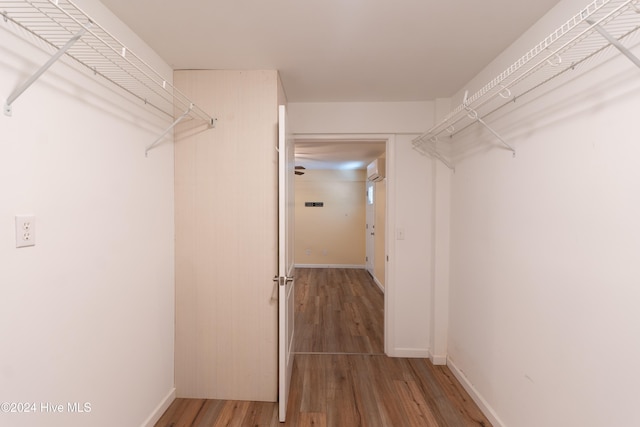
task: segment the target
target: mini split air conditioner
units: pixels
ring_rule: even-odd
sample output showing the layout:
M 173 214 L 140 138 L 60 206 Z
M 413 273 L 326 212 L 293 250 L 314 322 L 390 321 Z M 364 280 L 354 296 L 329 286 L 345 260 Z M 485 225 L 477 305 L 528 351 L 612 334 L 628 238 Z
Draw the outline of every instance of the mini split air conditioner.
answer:
M 385 178 L 385 159 L 376 159 L 367 166 L 367 180 L 376 182 L 381 181 Z

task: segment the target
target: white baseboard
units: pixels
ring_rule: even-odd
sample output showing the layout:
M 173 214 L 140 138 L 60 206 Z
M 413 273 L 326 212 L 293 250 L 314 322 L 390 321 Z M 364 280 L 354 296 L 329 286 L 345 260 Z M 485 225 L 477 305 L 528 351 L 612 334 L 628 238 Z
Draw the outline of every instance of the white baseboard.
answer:
M 378 279 L 374 276 L 372 276 L 373 279 L 376 284 L 382 292 L 383 294 L 385 293 L 385 289 L 384 287 Z
M 434 355 L 433 353 L 429 352 L 429 358 L 433 364 L 434 365 L 447 365 L 447 356 L 445 355 Z
M 507 427 L 499 418 L 493 409 L 480 394 L 471 383 L 466 376 L 463 371 L 459 369 L 451 359 L 452 358 L 447 358 L 447 365 L 455 376 L 483 413 L 487 417 L 494 427 Z
M 387 355 L 391 357 L 408 358 L 428 358 L 429 354 L 428 349 L 421 349 L 401 348 L 393 349 L 391 354 Z
M 296 264 L 295 267 L 298 268 L 334 268 L 355 269 L 365 269 L 365 265 L 338 264 Z
M 176 395 L 176 389 L 172 388 L 168 394 L 160 403 L 154 410 L 148 418 L 142 425 L 142 427 L 153 427 L 161 417 L 175 399 Z

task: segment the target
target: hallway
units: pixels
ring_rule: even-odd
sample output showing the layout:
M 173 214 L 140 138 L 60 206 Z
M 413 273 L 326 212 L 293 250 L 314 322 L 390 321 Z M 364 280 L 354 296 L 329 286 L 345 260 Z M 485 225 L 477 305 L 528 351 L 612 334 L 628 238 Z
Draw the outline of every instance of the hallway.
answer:
M 404 426 L 451 427 L 491 426 L 489 422 L 469 397 L 447 367 L 432 365 L 430 361 L 423 359 L 389 358 L 383 354 L 383 294 L 365 270 L 345 269 L 298 269 L 296 273 L 296 352 L 286 424 L 278 423 L 277 403 L 228 401 L 197 399 L 176 399 L 155 427 L 280 426 L 320 426 L 343 427 L 361 426 L 390 427 Z
M 383 330 L 384 324 L 384 296 L 365 270 L 353 269 L 319 269 L 301 268 L 296 270 L 296 284 L 295 353 L 353 353 L 384 354 Z

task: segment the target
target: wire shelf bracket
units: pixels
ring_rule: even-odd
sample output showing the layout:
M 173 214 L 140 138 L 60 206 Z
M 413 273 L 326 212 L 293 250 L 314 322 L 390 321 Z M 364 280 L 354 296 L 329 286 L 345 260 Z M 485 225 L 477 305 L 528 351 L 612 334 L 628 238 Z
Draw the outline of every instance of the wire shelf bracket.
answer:
M 36 72 L 11 94 L 7 99 L 4 106 L 4 114 L 8 116 L 12 116 L 12 106 L 13 102 L 33 84 L 43 74 L 56 62 L 87 32 L 87 28 L 84 27 L 76 34 L 63 46 Z
M 633 63 L 640 68 L 640 59 L 636 56 L 628 49 L 607 31 L 603 27 L 591 20 L 586 20 L 587 24 L 588 23 L 599 33 L 613 46 L 617 49 L 624 55 Z M 637 13 L 640 13 L 640 10 L 637 10 Z
M 621 43 L 637 33 L 640 28 L 640 0 L 592 0 L 590 3 L 530 50 L 508 68 L 472 95 L 465 92 L 463 102 L 437 123 L 412 141 L 415 150 L 422 154 L 429 155 L 441 161 L 453 171 L 455 162 L 450 154 L 449 158 L 437 146 L 438 137 L 445 132 L 451 141 L 457 135 L 476 123 L 481 124 L 509 150 L 515 155 L 515 148 L 505 141 L 496 130 L 486 123 L 487 117 L 551 81 L 585 64 L 612 46 L 628 58 L 635 65 L 640 68 L 640 59 Z
M 145 149 L 145 157 L 148 156 L 148 152 L 161 142 L 168 133 L 183 120 L 187 117 L 193 108 L 193 103 L 189 108 L 170 125 L 156 140 Z
M 214 128 L 217 120 L 196 105 L 155 70 L 126 46 L 97 23 L 70 0 L 0 0 L 0 10 L 5 23 L 11 23 L 33 36 L 54 52 L 47 62 L 21 85 L 13 91 L 6 100 L 3 109 L 5 116 L 13 116 L 13 103 L 55 63 L 65 55 L 115 85 L 145 104 L 175 120 L 175 111 L 185 111 L 155 142 L 146 148 L 145 155 L 154 147 L 181 121 L 188 117 L 202 121 L 210 128 Z
M 490 126 L 479 116 L 477 111 L 470 107 L 468 101 L 468 91 L 466 91 L 464 97 L 463 103 L 470 119 L 481 124 L 495 136 L 507 149 L 513 153 L 513 157 L 515 157 L 516 153 L 515 149 L 503 139 L 499 133 L 498 133 Z

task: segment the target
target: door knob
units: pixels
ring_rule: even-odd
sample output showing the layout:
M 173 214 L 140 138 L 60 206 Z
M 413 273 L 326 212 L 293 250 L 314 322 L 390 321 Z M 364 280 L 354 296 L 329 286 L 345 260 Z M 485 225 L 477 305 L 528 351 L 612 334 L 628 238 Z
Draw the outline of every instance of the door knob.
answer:
M 294 281 L 295 276 L 285 276 L 282 281 L 280 276 L 274 276 L 273 281 L 276 282 L 277 282 L 281 285 L 279 286 L 283 286 Z

